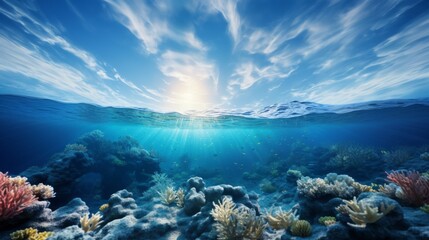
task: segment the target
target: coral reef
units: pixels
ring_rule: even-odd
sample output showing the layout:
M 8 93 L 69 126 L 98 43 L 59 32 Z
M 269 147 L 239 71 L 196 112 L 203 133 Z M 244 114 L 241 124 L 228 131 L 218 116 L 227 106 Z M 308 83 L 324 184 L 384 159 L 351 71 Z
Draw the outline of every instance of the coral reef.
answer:
M 25 229 L 16 231 L 10 234 L 11 240 L 45 240 L 49 237 L 53 235 L 53 232 L 38 232 L 38 230 L 33 228 L 27 228 Z
M 159 162 L 157 158 L 142 148 L 136 140 L 130 137 L 124 137 L 120 138 L 116 141 L 111 141 L 104 138 L 104 134 L 99 129 L 82 136 L 76 143 L 67 145 L 63 152 L 54 155 L 52 159 L 43 168 L 33 167 L 26 170 L 21 175 L 28 177 L 29 182 L 35 184 L 40 183 L 47 184 L 55 188 L 57 198 L 51 201 L 55 206 L 62 205 L 74 197 L 83 197 L 90 198 L 98 194 L 107 199 L 110 194 L 121 189 L 127 188 L 137 192 L 141 192 L 149 188 L 148 181 L 153 173 L 160 171 Z M 100 182 L 95 183 L 85 179 L 88 174 L 95 174 L 100 177 Z M 83 195 L 88 191 L 82 191 L 78 193 L 78 189 L 87 188 L 92 184 L 91 194 Z M 117 178 L 117 172 L 122 172 L 121 178 Z
M 297 214 L 297 210 L 292 210 L 292 209 L 286 212 L 284 211 L 280 208 L 279 208 L 273 214 L 272 210 L 270 210 L 265 213 L 264 217 L 267 221 L 270 227 L 276 230 L 283 229 L 288 229 L 293 223 L 299 219 L 299 217 Z
M 292 235 L 302 237 L 307 237 L 311 235 L 312 233 L 312 229 L 311 225 L 308 221 L 304 220 L 296 220 L 292 225 L 290 229 Z
M 310 198 L 328 198 L 337 197 L 349 199 L 360 194 L 360 193 L 374 191 L 370 186 L 363 185 L 359 183 L 354 181 L 354 179 L 347 175 L 339 175 L 335 173 L 329 173 L 324 179 L 318 178 L 303 177 L 297 181 L 298 190 L 299 194 L 303 195 Z
M 24 209 L 28 207 L 37 201 L 36 197 L 33 193 L 31 185 L 24 180 L 26 179 L 19 178 L 17 182 L 16 179 L 12 178 L 1 172 L 0 173 L 0 222 L 10 219 L 22 213 Z
M 358 203 L 355 196 L 352 201 L 343 200 L 347 205 L 341 205 L 336 209 L 340 212 L 348 215 L 355 224 L 347 223 L 347 224 L 353 227 L 365 228 L 368 223 L 374 223 L 394 209 L 396 207 L 393 205 L 386 205 L 385 203 L 381 203 L 379 207 L 371 205 L 362 201 Z
M 335 153 L 335 156 L 330 159 L 326 164 L 329 167 L 334 168 L 340 170 L 356 170 L 355 168 L 363 165 L 368 162 L 378 161 L 381 157 L 375 153 L 373 149 L 360 147 L 361 146 L 350 146 L 336 145 L 332 147 L 331 151 Z
M 256 216 L 255 212 L 244 206 L 237 208 L 235 204 L 231 198 L 225 197 L 217 203 L 219 204 L 213 203 L 214 209 L 210 212 L 216 222 L 215 227 L 218 235 L 218 239 L 226 240 L 233 239 L 255 239 L 253 240 L 261 239 L 265 226 L 263 221 L 261 217 Z
M 329 226 L 336 223 L 336 218 L 333 216 L 322 216 L 324 217 L 320 217 L 318 221 L 321 224 L 327 226 Z
M 86 214 L 80 218 L 80 226 L 82 230 L 86 233 L 89 232 L 94 231 L 99 227 L 102 222 L 102 220 L 101 222 L 102 216 L 98 213 L 94 214 L 92 214 L 90 218 L 89 215 L 90 214 Z
M 400 187 L 402 191 L 399 198 L 414 206 L 421 206 L 424 204 L 429 204 L 429 179 L 423 176 L 417 171 L 409 171 L 403 170 L 405 171 L 394 171 L 387 174 L 387 179 L 392 182 L 396 184 Z

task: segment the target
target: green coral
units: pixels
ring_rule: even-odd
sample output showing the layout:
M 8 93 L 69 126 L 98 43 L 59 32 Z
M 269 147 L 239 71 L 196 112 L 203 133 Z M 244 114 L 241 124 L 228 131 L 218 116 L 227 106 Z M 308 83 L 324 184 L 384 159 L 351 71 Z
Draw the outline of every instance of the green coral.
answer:
M 53 235 L 53 232 L 38 232 L 38 230 L 33 228 L 27 228 L 25 229 L 16 231 L 10 234 L 11 240 L 45 240 L 49 237 Z
M 292 235 L 302 237 L 307 237 L 311 235 L 312 233 L 312 229 L 311 225 L 308 221 L 304 220 L 299 220 L 295 222 L 294 222 L 291 227 L 290 230 Z
M 424 212 L 429 214 L 429 204 L 425 204 L 424 206 L 420 207 L 420 210 Z
M 266 193 L 272 193 L 277 191 L 277 189 L 275 185 L 271 182 L 267 180 L 264 180 L 259 186 L 261 190 L 262 191 Z

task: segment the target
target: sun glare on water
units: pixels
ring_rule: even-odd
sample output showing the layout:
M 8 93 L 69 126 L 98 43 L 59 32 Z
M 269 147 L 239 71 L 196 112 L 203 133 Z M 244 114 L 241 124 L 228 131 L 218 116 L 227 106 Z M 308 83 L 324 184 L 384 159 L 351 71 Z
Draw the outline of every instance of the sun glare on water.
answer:
M 168 99 L 167 108 L 175 112 L 183 113 L 198 112 L 202 112 L 208 109 L 213 105 L 211 97 L 212 97 L 214 90 L 209 89 L 207 85 L 200 83 L 193 82 L 191 83 L 182 82 L 171 87 L 170 98 Z

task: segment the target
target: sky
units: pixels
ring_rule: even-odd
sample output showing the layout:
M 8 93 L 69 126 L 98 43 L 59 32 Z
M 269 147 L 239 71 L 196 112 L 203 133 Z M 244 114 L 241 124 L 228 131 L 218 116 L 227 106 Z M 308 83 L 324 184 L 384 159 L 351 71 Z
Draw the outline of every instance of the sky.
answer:
M 106 106 L 147 108 L 161 112 L 218 109 L 254 109 L 274 104 L 295 101 L 308 101 L 326 104 L 343 104 L 388 99 L 429 97 L 429 1 L 405 0 L 343 0 L 190 0 L 186 1 L 168 0 L 95 0 L 89 1 L 67 0 L 50 1 L 44 0 L 32 1 L 0 0 L 0 94 L 13 94 L 46 98 L 66 102 L 83 102 Z

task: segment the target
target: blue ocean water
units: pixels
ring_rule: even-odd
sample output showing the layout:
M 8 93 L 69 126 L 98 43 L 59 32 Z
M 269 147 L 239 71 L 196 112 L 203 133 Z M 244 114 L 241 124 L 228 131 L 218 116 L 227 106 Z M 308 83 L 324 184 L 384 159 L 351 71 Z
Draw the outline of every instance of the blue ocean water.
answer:
M 181 159 L 186 158 L 190 161 L 188 168 L 195 169 L 195 174 L 203 175 L 207 172 L 217 171 L 232 181 L 238 176 L 237 172 L 245 172 L 257 164 L 271 158 L 287 159 L 292 149 L 298 145 L 310 147 L 329 147 L 333 145 L 355 145 L 385 149 L 394 149 L 400 147 L 429 145 L 429 100 L 392 100 L 350 105 L 332 106 L 309 103 L 294 102 L 287 104 L 271 106 L 255 112 L 206 112 L 205 116 L 187 115 L 176 113 L 158 113 L 145 109 L 134 109 L 103 107 L 86 104 L 70 104 L 41 99 L 8 95 L 1 95 L 0 100 L 0 147 L 2 154 L 0 169 L 14 173 L 19 173 L 30 166 L 45 164 L 53 154 L 63 150 L 65 145 L 76 141 L 81 135 L 94 130 L 102 130 L 107 138 L 115 139 L 121 136 L 131 136 L 140 142 L 141 146 L 157 155 L 165 168 L 174 168 Z M 301 164 L 298 159 L 290 159 L 291 164 Z M 325 164 L 313 161 L 311 164 Z
M 152 174 L 159 172 L 167 175 L 175 186 L 187 188 L 191 177 L 201 177 L 207 186 L 215 186 L 227 189 L 229 185 L 245 187 L 248 196 L 259 196 L 258 208 L 252 205 L 248 208 L 265 209 L 275 206 L 290 208 L 299 202 L 301 219 L 309 219 L 317 232 L 329 235 L 329 231 L 317 225 L 318 217 L 337 214 L 332 206 L 330 212 L 324 212 L 320 204 L 328 204 L 323 196 L 319 203 L 302 196 L 298 197 L 297 180 L 302 176 L 323 177 L 330 173 L 345 174 L 368 186 L 375 182 L 376 189 L 386 182 L 386 173 L 402 169 L 427 172 L 429 164 L 429 99 L 380 101 L 346 105 L 328 105 L 306 102 L 294 102 L 275 105 L 249 111 L 225 111 L 217 110 L 187 114 L 154 112 L 147 109 L 135 109 L 104 107 L 87 104 L 62 103 L 50 100 L 10 95 L 0 95 L 0 149 L 1 153 L 0 172 L 29 177 L 31 184 L 46 183 L 54 185 L 58 196 L 51 200 L 51 209 L 59 208 L 75 197 L 83 198 L 90 212 L 96 212 L 101 204 L 107 202 L 111 194 L 123 189 L 132 191 L 139 207 L 145 211 L 153 211 L 160 216 L 166 216 L 155 203 L 140 197 L 148 194 L 156 181 Z M 346 231 L 355 231 L 350 226 L 340 233 L 346 239 L 362 239 L 376 229 L 382 229 L 385 237 L 394 225 L 389 223 L 388 228 L 377 225 L 349 238 Z M 413 218 L 412 224 L 416 224 L 417 219 L 428 216 L 417 208 L 407 208 L 406 216 Z M 169 211 L 174 211 L 178 214 L 175 221 L 194 223 L 187 216 L 195 213 L 179 213 L 170 206 Z M 186 233 L 187 226 L 176 226 L 185 237 L 176 239 L 198 239 Z M 209 208 L 201 208 L 201 215 L 208 216 L 213 205 L 208 203 Z M 5 233 L 0 225 L 0 232 L 6 237 L 15 228 L 9 227 Z M 370 199 L 375 196 L 362 193 L 360 197 Z M 142 216 L 142 221 L 156 221 L 151 218 Z M 75 144 L 72 151 L 67 150 L 67 144 Z M 299 171 L 299 175 L 289 174 L 290 170 Z M 104 238 L 105 232 L 100 230 L 97 234 Z M 339 220 L 347 227 L 347 219 Z M 85 150 L 79 149 L 79 144 L 84 144 Z M 338 177 L 347 183 L 348 177 Z M 60 231 L 58 227 L 44 228 Z M 315 234 L 313 239 L 324 239 Z M 148 236 L 143 230 L 139 236 Z M 399 201 L 404 200 L 397 196 L 393 198 Z M 279 239 L 271 236 L 262 239 Z M 410 206 L 405 200 L 402 206 Z M 268 229 L 264 236 L 272 234 Z M 201 239 L 217 239 L 213 236 Z M 206 232 L 217 233 L 209 228 Z M 395 237 L 381 239 L 400 239 Z M 188 188 L 188 195 L 193 192 Z M 205 225 L 212 225 L 212 220 Z M 157 231 L 155 226 L 151 231 Z

